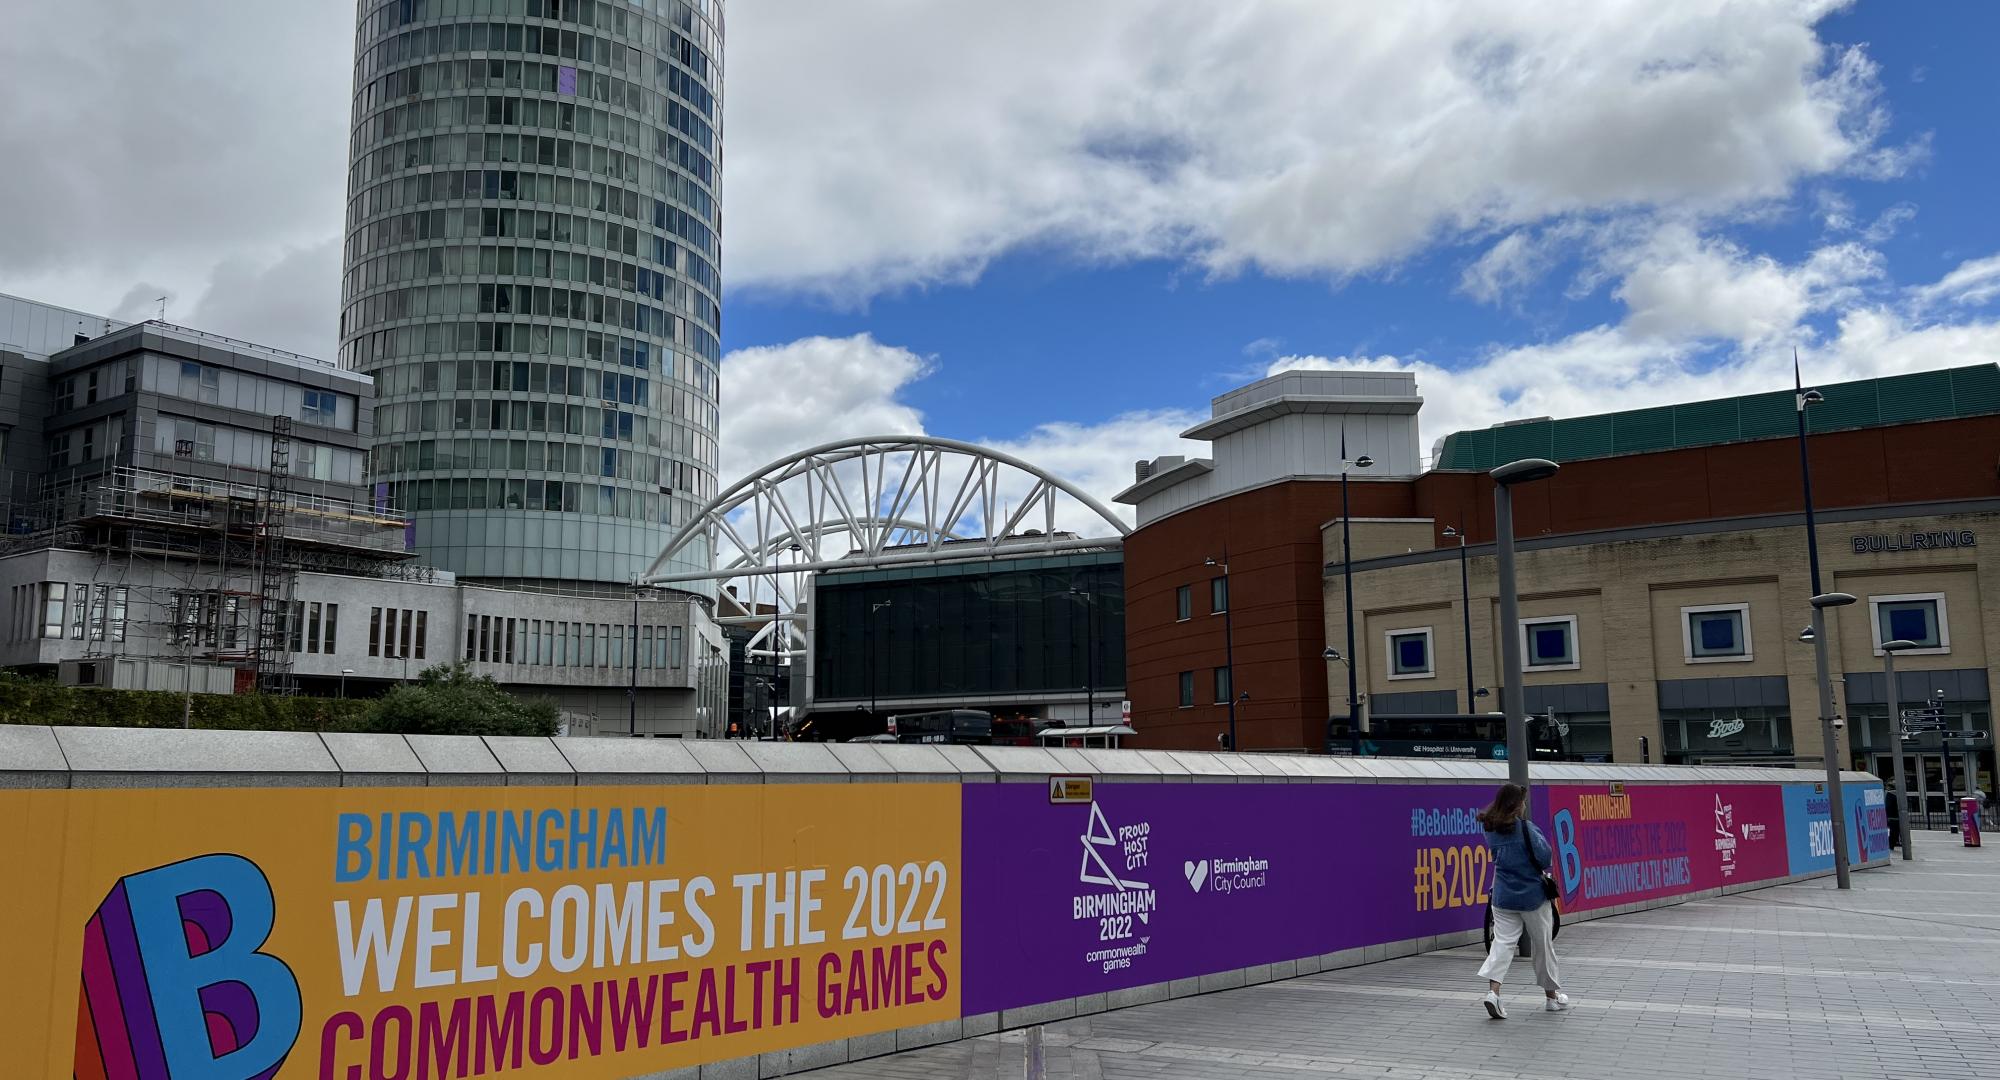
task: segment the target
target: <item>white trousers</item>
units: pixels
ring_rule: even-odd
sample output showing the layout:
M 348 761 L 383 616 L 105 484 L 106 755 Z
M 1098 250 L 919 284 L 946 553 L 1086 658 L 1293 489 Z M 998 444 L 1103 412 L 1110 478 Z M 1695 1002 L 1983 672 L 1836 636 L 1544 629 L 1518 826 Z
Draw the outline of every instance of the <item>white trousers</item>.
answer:
M 1560 978 L 1551 936 L 1553 921 L 1551 904 L 1545 902 L 1534 911 L 1522 912 L 1493 908 L 1494 934 L 1491 951 L 1479 971 L 1480 978 L 1504 984 L 1520 939 L 1525 931 L 1530 941 L 1536 980 L 1545 991 L 1554 992 L 1560 990 Z

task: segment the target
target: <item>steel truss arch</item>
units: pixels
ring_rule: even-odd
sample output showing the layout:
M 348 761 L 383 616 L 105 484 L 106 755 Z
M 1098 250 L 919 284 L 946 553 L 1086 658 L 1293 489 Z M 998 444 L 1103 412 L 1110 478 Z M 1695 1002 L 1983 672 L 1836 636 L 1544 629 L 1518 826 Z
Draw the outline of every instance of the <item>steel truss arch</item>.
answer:
M 1004 555 L 1115 548 L 1130 530 L 1110 509 L 1080 488 L 1018 457 L 968 442 L 930 436 L 880 435 L 823 444 L 774 461 L 709 500 L 670 540 L 639 580 L 646 585 L 807 573 L 828 569 L 981 559 Z M 704 571 L 661 572 L 672 559 L 705 537 L 713 554 L 732 548 L 741 553 L 726 566 Z M 1058 534 L 1058 509 L 1063 497 L 1088 510 L 1109 534 L 1093 537 Z M 823 542 L 845 535 L 850 548 L 829 557 Z

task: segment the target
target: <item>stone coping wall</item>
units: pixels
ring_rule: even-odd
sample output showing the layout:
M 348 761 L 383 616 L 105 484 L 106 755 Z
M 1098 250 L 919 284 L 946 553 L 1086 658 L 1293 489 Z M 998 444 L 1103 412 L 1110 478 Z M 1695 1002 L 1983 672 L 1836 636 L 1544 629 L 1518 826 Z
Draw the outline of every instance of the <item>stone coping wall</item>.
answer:
M 11 891 L 0 1031 L 27 1076 L 66 1076 L 196 1062 L 220 1075 L 371 1075 L 479 1076 L 504 1071 L 567 1077 L 751 1077 L 776 1075 L 1009 1028 L 1479 941 L 1490 875 L 1485 840 L 1470 816 L 1505 778 L 1504 763 L 1079 749 L 0 727 L 0 807 L 18 827 L 9 850 L 22 884 Z M 1831 871 L 1831 806 L 1810 772 L 1751 768 L 1537 764 L 1536 812 L 1570 921 L 1813 877 Z M 1843 814 L 1857 866 L 1887 858 L 1879 780 L 1850 772 Z

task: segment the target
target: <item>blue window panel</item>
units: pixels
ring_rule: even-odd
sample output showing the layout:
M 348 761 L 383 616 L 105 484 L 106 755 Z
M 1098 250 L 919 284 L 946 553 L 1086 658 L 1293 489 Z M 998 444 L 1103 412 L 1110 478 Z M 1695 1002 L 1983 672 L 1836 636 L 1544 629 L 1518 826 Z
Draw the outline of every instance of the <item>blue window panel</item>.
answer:
M 1413 635 L 1399 639 L 1397 643 L 1397 666 L 1399 674 L 1424 672 L 1429 670 L 1426 642 L 1422 637 Z
M 1539 664 L 1567 663 L 1570 659 L 1567 627 L 1563 625 L 1545 625 L 1532 628 L 1530 634 L 1532 662 Z
M 1741 652 L 1738 637 L 1736 618 L 1732 615 L 1708 615 L 1699 618 L 1698 625 L 1701 651 L 1716 654 L 1731 654 Z
M 1909 640 L 1921 646 L 1936 647 L 1939 643 L 1936 622 L 1936 613 L 1934 601 L 1918 601 L 1881 606 L 1884 640 Z

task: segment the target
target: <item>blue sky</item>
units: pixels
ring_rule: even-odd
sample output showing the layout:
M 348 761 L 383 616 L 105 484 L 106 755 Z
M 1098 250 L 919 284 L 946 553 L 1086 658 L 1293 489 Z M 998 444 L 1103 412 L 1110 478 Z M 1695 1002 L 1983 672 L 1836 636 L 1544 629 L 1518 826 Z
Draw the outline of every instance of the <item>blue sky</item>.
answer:
M 1990 108 L 2000 77 L 1987 49 L 2000 27 L 2000 8 L 1978 3 L 1861 4 L 1797 15 L 1796 5 L 1740 5 L 1737 20 L 1696 17 L 1663 32 L 1656 12 L 1619 12 L 1664 38 L 1656 64 L 1766 69 L 1721 92 L 1694 124 L 1662 122 L 1662 139 L 1725 140 L 1732 126 L 1763 126 L 1758 138 L 1782 144 L 1797 118 L 1758 112 L 1764 79 L 1821 93 L 1832 116 L 1820 135 L 1837 146 L 1791 146 L 1789 161 L 1740 163 L 1744 175 L 1695 176 L 1655 198 L 1571 197 L 1562 207 L 1486 213 L 1445 205 L 1419 240 L 1346 266 L 1338 256 L 1273 254 L 1218 268 L 1213 237 L 1113 250 L 1121 238 L 1023 228 L 1017 241 L 978 247 L 977 264 L 911 274 L 892 268 L 837 284 L 754 268 L 733 278 L 724 348 L 783 350 L 802 339 L 862 336 L 923 359 L 879 401 L 937 434 L 1046 448 L 1060 442 L 1036 431 L 1060 423 L 1083 451 L 1106 442 L 1099 461 L 1060 456 L 1105 489 L 1122 480 L 1141 432 L 1171 453 L 1171 430 L 1215 394 L 1295 358 L 1341 367 L 1351 360 L 1418 368 L 1431 413 L 1427 441 L 1457 426 L 1523 415 L 1596 411 L 1639 400 L 1690 399 L 1773 385 L 1797 345 L 1823 379 L 1995 359 L 1989 296 L 1978 286 L 1921 302 L 1914 297 L 1959 267 L 2000 253 L 2000 222 L 1989 205 L 2000 152 Z M 1467 277 L 1514 233 L 1535 252 L 1535 271 L 1482 294 Z M 1550 355 L 1562 358 L 1549 370 L 1588 369 L 1575 393 L 1520 397 L 1494 360 L 1508 357 L 1527 377 Z M 1618 70 L 1569 85 L 1552 75 L 1544 93 L 1587 94 L 1623 89 Z M 1768 53 L 1800 42 L 1772 25 L 1802 33 L 1812 51 L 1790 72 Z M 1200 116 L 1180 116 L 1165 127 L 1201 148 Z M 729 137 L 752 138 L 764 104 L 754 100 Z M 915 32 L 931 43 L 954 41 L 954 27 L 930 25 Z M 731 30 L 762 23 L 757 8 L 745 4 Z M 755 56 L 731 69 L 733 80 L 762 68 Z M 740 186 L 731 205 L 739 228 L 746 213 Z M 1465 167 L 1508 149 L 1476 148 Z M 1873 317 L 1843 334 L 1843 322 L 1858 311 Z M 1469 373 L 1462 384 L 1429 376 L 1435 371 Z M 764 366 L 754 381 L 761 396 L 775 368 Z M 1735 301 L 1746 310 L 1702 316 Z M 1562 30 L 1526 28 L 1522 40 Z M 1526 46 L 1510 62 L 1534 65 Z M 1473 201 L 1508 200 L 1505 188 Z
M 1233 4 L 892 0 L 729 0 L 725 102 L 723 483 L 790 450 L 847 436 L 918 431 L 986 441 L 1023 454 L 1107 496 L 1123 486 L 1135 458 L 1205 449 L 1175 439 L 1221 390 L 1283 366 L 1411 368 L 1419 377 L 1427 442 L 1460 427 L 1766 389 L 1787 380 L 1793 348 L 1818 382 L 2000 359 L 2000 221 L 1989 208 L 2000 156 L 1994 129 L 2000 6 L 1972 0 L 1410 0 L 1248 0 Z M 149 318 L 164 295 L 171 320 L 315 355 L 334 355 L 351 78 L 352 3 L 88 2 L 24 7 L 0 49 L 18 84 L 64 87 L 0 118 L 0 201 L 14 210 L 0 236 L 0 290 L 124 318 Z

